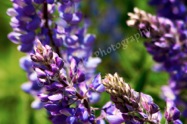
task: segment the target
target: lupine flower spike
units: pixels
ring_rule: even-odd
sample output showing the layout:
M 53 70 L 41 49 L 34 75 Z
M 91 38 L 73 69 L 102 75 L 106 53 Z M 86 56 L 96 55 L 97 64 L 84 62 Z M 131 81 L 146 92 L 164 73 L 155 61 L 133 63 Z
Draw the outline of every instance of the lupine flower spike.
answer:
M 173 103 L 178 107 L 180 106 L 182 108 L 183 112 L 183 116 L 186 116 L 186 110 L 187 112 L 186 105 L 187 107 L 186 99 L 184 96 L 187 86 L 186 79 L 187 81 L 186 64 L 186 56 L 187 58 L 186 49 L 186 33 L 187 29 L 184 22 L 180 20 L 178 21 L 172 21 L 169 19 L 162 17 L 160 17 L 154 16 L 144 11 L 137 8 L 135 8 L 133 13 L 129 13 L 130 19 L 127 23 L 130 26 L 135 27 L 143 32 L 143 36 L 148 40 L 145 43 L 147 50 L 153 57 L 153 58 L 156 62 L 160 64 L 160 68 L 165 71 L 169 73 L 170 77 L 169 83 L 169 87 L 166 89 L 171 89 L 169 90 L 165 90 L 164 89 L 163 94 L 165 97 L 166 103 L 170 98 L 170 94 L 174 94 L 175 98 L 172 98 Z M 172 92 L 167 92 L 170 91 Z
M 152 97 L 148 95 L 138 92 L 134 91 L 123 79 L 124 78 L 119 77 L 117 73 L 116 73 L 113 75 L 109 74 L 105 76 L 105 77 L 102 82 L 105 87 L 106 91 L 110 94 L 111 98 L 111 99 L 114 103 L 117 109 L 119 109 L 122 114 L 125 123 L 129 124 L 131 123 L 142 124 L 146 122 L 148 122 L 154 124 L 158 124 L 160 121 L 160 113 L 159 108 L 153 101 Z

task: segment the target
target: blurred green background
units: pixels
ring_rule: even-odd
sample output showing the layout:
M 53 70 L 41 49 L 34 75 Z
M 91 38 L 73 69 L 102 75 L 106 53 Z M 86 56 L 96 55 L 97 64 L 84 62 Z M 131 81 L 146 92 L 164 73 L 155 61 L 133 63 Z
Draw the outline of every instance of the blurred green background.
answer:
M 12 31 L 9 25 L 10 18 L 6 15 L 6 10 L 12 6 L 10 1 L 0 0 L 0 7 L 1 11 L 0 16 L 0 124 L 51 124 L 47 119 L 47 115 L 44 110 L 35 110 L 31 109 L 30 105 L 33 99 L 31 96 L 23 92 L 20 87 L 22 83 L 27 81 L 25 72 L 19 67 L 19 58 L 25 55 L 17 50 L 17 45 L 14 44 L 7 39 L 7 34 Z M 102 62 L 99 66 L 97 71 L 102 73 L 103 78 L 105 74 L 110 73 L 118 72 L 120 76 L 124 77 L 125 81 L 138 91 L 141 91 L 151 95 L 154 99 L 156 103 L 160 106 L 163 111 L 165 104 L 160 97 L 161 91 L 160 89 L 162 85 L 167 84 L 168 76 L 166 73 L 156 73 L 151 70 L 154 63 L 150 55 L 146 51 L 143 44 L 143 39 L 139 39 L 139 42 L 129 42 L 126 49 L 122 49 L 122 48 L 112 52 L 106 56 L 102 56 Z M 138 0 L 118 0 L 114 2 L 113 7 L 117 8 L 120 11 L 119 22 L 120 31 L 122 31 L 124 35 L 123 38 L 124 39 L 137 33 L 137 31 L 131 28 L 127 27 L 125 23 L 128 18 L 127 13 L 132 11 L 135 6 L 147 11 L 148 12 L 154 13 L 154 9 L 148 5 L 146 0 L 142 1 Z M 99 33 L 98 28 L 98 24 L 100 23 L 97 19 L 102 17 L 105 10 L 107 10 L 107 6 L 108 2 L 104 0 L 95 0 L 97 4 L 98 15 L 90 14 L 86 10 L 90 8 L 86 5 L 91 1 L 83 0 L 82 10 L 92 19 L 91 22 L 92 22 L 89 31 L 97 35 L 97 40 L 93 50 L 97 51 L 99 47 L 100 48 L 107 48 L 107 45 L 111 42 L 107 42 L 107 38 L 111 38 L 108 36 L 104 36 Z M 110 98 L 105 93 L 101 100 L 96 106 L 100 106 L 104 104 Z M 120 41 L 113 41 L 113 43 L 118 42 L 122 42 Z

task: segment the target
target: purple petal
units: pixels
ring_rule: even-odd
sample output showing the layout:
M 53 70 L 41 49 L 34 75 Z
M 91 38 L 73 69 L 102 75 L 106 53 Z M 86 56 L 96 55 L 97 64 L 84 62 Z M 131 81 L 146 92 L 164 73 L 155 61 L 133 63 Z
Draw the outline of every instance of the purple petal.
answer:
M 15 9 L 11 8 L 10 7 L 7 11 L 7 15 L 12 16 L 16 16 L 18 14 Z
M 40 109 L 44 106 L 43 105 L 40 100 L 36 100 L 32 102 L 31 107 L 35 109 Z
M 107 121 L 111 124 L 120 124 L 124 122 L 124 120 L 121 114 L 117 114 L 119 115 L 107 115 L 106 117 Z
M 89 115 L 87 111 L 84 111 L 82 115 L 82 120 L 85 121 L 88 119 Z
M 100 94 L 95 92 L 91 92 L 93 93 L 90 93 L 89 97 L 90 103 L 94 103 L 98 102 L 100 98 Z
M 26 92 L 27 93 L 29 93 L 30 92 L 32 87 L 32 83 L 28 82 L 28 83 L 21 84 L 23 85 L 21 86 L 22 90 Z
M 67 116 L 63 115 L 59 115 L 52 118 L 52 120 L 53 124 L 66 124 L 66 122 Z
M 12 41 L 12 42 L 16 44 L 20 43 L 19 37 L 21 34 L 20 33 L 12 32 L 8 34 L 8 39 Z
M 47 0 L 47 3 L 52 4 L 54 3 L 54 0 Z
M 56 101 L 61 100 L 63 98 L 62 94 L 58 93 L 59 94 L 55 94 L 48 97 L 49 100 Z
M 80 13 L 76 13 L 75 15 L 74 13 L 72 19 L 71 24 L 76 24 L 80 22 L 82 18 L 82 14 Z
M 56 104 L 46 104 L 44 107 L 49 111 L 56 112 L 54 111 L 59 111 L 60 107 Z
M 71 13 L 63 13 L 63 17 L 65 21 L 66 20 L 68 22 L 70 22 L 72 20 L 73 16 Z
M 33 18 L 31 22 L 28 23 L 27 28 L 28 30 L 32 30 L 32 31 L 37 29 L 40 25 L 41 21 L 40 18 L 36 17 L 37 18 Z
M 95 36 L 91 35 L 92 34 L 87 34 L 84 39 L 84 42 L 85 46 L 90 46 L 94 43 L 95 39 Z
M 105 88 L 101 81 L 101 75 L 99 74 L 97 75 L 96 75 L 92 83 L 93 87 L 93 89 L 94 89 L 98 92 L 104 92 L 105 90 Z
M 28 43 L 30 44 L 20 44 L 22 45 L 18 46 L 18 50 L 24 52 L 30 52 L 33 48 L 33 43 Z
M 62 68 L 64 64 L 63 60 L 59 57 L 56 57 L 55 59 L 56 65 L 60 68 Z
M 67 124 L 74 124 L 74 123 L 76 119 L 75 117 L 68 117 L 66 120 Z
M 35 13 L 35 9 L 31 4 L 27 6 L 26 5 L 23 9 L 23 13 L 24 11 L 25 15 L 28 15 L 29 16 L 34 14 Z
M 29 33 L 21 35 L 20 38 L 21 42 L 25 44 L 30 43 L 32 43 L 35 39 L 35 33 L 33 32 L 29 32 Z

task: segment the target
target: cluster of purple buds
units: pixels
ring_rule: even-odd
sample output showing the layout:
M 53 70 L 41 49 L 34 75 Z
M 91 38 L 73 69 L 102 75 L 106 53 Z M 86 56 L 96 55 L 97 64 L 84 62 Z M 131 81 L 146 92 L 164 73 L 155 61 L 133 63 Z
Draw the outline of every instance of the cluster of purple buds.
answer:
M 156 105 L 153 101 L 152 97 L 148 95 L 134 91 L 128 84 L 124 82 L 123 78 L 119 77 L 116 73 L 113 75 L 109 74 L 105 76 L 104 80 L 102 82 L 105 87 L 107 93 L 108 92 L 109 93 L 111 97 L 111 101 L 113 101 L 117 109 L 119 109 L 123 118 L 123 120 L 120 120 L 128 124 L 132 124 L 130 123 L 137 124 L 142 124 L 148 122 L 153 124 L 157 124 L 160 122 L 161 116 L 158 105 Z

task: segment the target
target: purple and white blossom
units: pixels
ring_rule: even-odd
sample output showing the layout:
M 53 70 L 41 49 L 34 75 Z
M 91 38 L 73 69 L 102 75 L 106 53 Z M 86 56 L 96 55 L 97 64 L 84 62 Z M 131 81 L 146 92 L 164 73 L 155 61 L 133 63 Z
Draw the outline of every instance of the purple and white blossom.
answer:
M 161 117 L 161 113 L 160 113 L 158 105 L 156 105 L 153 101 L 152 97 L 148 95 L 134 91 L 128 84 L 124 82 L 123 78 L 119 77 L 116 72 L 114 75 L 109 74 L 105 76 L 105 77 L 102 82 L 105 87 L 107 93 L 108 92 L 109 93 L 111 97 L 111 101 L 113 101 L 115 105 L 115 107 L 121 112 L 117 112 L 118 115 L 119 118 L 121 114 L 122 118 L 123 116 L 123 120 L 118 120 L 128 124 L 135 123 L 133 124 L 138 124 L 149 123 L 156 124 L 160 123 Z M 108 108 L 112 109 L 112 105 Z M 115 124 L 120 123 L 122 122 L 118 122 Z M 114 120 L 117 121 L 118 119 Z M 106 118 L 108 118 L 107 115 Z
M 183 21 L 173 21 L 167 18 L 154 16 L 150 14 L 136 8 L 135 8 L 133 13 L 129 13 L 130 18 L 132 18 L 126 23 L 130 26 L 133 26 L 145 33 L 143 33 L 143 36 L 148 40 L 145 43 L 147 50 L 152 56 L 154 60 L 158 63 L 159 63 L 159 67 L 160 69 L 165 71 L 169 74 L 170 78 L 169 83 L 169 87 L 174 95 L 172 96 L 175 96 L 172 100 L 175 105 L 174 107 L 185 106 L 182 108 L 184 113 L 185 113 L 186 109 L 185 97 L 182 97 L 187 87 L 186 79 L 187 75 L 186 70 L 186 59 L 185 59 L 187 55 L 186 52 L 186 36 L 185 38 L 187 28 L 185 26 Z M 166 103 L 168 98 L 167 99 L 168 95 L 172 93 L 168 90 L 164 90 L 163 93 L 165 96 Z M 146 29 L 150 29 L 149 30 L 148 32 L 143 31 Z M 186 116 L 185 114 L 182 115 Z

